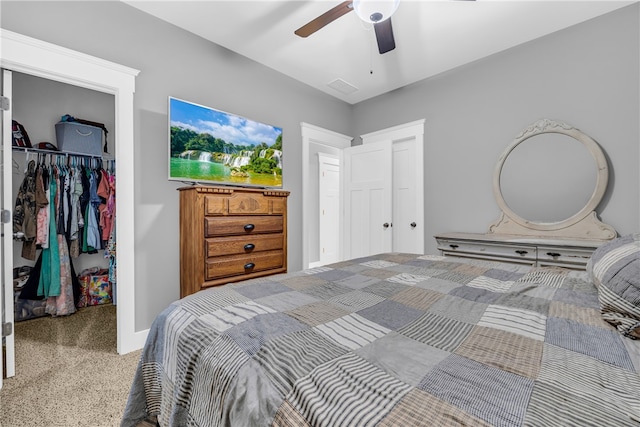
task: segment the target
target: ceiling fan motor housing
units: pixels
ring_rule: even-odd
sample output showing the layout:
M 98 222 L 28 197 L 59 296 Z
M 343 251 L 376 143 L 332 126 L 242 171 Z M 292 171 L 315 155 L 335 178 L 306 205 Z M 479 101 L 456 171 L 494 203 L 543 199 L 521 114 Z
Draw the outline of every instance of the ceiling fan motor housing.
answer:
M 366 22 L 375 23 L 383 21 L 391 17 L 392 15 L 397 9 L 400 0 L 353 0 L 353 8 L 359 18 Z

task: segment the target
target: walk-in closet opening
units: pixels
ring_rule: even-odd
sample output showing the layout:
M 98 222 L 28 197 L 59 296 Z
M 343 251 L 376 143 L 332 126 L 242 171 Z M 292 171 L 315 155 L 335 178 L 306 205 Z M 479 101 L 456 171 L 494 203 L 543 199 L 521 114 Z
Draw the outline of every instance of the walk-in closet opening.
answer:
M 107 322 L 111 330 L 99 332 L 113 337 L 113 352 L 116 352 L 115 308 L 117 304 L 115 225 L 116 204 L 115 187 L 117 172 L 115 157 L 115 100 L 114 95 L 13 71 L 11 75 L 12 87 L 12 118 L 28 140 L 26 146 L 12 146 L 12 190 L 14 231 L 13 256 L 15 304 L 15 322 L 27 322 L 45 316 L 52 330 L 59 329 L 61 317 L 77 315 L 79 311 L 98 309 L 98 305 L 114 305 L 110 312 L 114 322 Z M 72 134 L 64 145 L 61 141 L 70 136 L 61 128 L 55 129 L 58 122 L 89 127 L 70 127 L 78 139 Z M 21 340 L 20 334 L 16 333 L 16 341 Z

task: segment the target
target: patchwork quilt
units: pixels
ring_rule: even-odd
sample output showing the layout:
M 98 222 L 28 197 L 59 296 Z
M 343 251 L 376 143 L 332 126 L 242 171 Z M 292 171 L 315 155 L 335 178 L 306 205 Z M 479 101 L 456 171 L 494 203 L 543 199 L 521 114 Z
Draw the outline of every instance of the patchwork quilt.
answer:
M 640 341 L 626 338 L 601 318 L 597 290 L 585 272 L 435 256 L 392 253 L 347 261 L 315 269 L 247 281 L 207 289 L 173 303 L 153 322 L 132 387 L 121 426 L 135 426 L 138 421 L 155 415 L 160 426 L 519 426 L 640 426 Z

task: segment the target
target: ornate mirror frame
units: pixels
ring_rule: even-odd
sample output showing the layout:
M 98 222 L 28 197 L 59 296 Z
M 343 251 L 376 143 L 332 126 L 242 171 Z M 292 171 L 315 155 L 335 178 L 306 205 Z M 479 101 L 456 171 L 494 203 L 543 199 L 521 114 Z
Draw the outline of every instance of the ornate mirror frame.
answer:
M 597 217 L 595 209 L 601 201 L 607 188 L 608 178 L 608 167 L 606 158 L 600 146 L 590 137 L 579 130 L 563 122 L 550 119 L 541 119 L 525 128 L 506 149 L 500 157 L 494 171 L 493 180 L 493 190 L 496 201 L 502 212 L 500 218 L 489 227 L 489 233 L 546 238 L 559 238 L 611 240 L 618 235 L 614 228 L 601 222 Z M 528 220 L 515 213 L 507 204 L 503 196 L 500 183 L 500 177 L 505 162 L 510 154 L 518 145 L 532 137 L 547 133 L 557 133 L 566 135 L 579 141 L 590 153 L 595 161 L 597 169 L 596 185 L 590 199 L 583 208 L 569 218 L 556 222 L 537 222 Z

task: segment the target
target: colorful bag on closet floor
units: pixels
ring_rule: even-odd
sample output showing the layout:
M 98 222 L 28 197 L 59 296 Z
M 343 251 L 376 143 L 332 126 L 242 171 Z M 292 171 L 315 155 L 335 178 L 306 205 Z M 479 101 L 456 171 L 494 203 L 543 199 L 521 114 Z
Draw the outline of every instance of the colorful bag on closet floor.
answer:
M 91 268 L 89 269 L 83 270 L 78 278 L 80 283 L 80 296 L 77 306 L 78 308 L 110 303 L 112 302 L 112 291 L 107 269 Z

